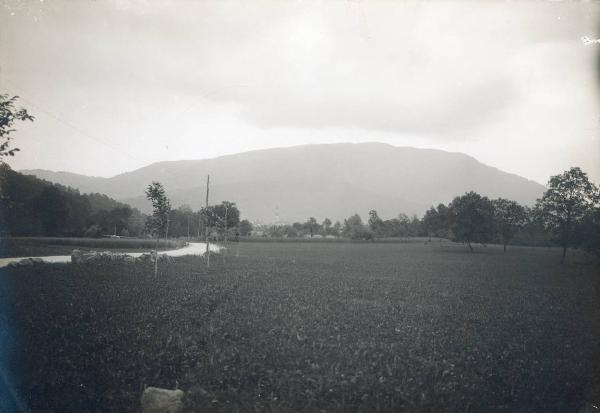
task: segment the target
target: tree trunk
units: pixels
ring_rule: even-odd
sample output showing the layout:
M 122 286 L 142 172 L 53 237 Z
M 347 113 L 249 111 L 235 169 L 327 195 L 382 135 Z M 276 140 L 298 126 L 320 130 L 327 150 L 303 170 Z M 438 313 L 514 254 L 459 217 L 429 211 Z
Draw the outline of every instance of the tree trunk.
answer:
M 206 251 L 205 253 L 206 257 L 206 261 L 207 267 L 210 267 L 210 256 L 209 241 L 208 220 L 208 216 L 206 216 L 205 227 L 205 231 Z M 207 175 L 206 201 L 206 213 L 208 213 L 209 191 L 210 175 Z
M 569 209 L 567 215 L 565 232 L 563 240 L 564 241 L 563 246 L 563 252 L 560 263 L 563 264 L 565 259 L 566 254 L 569 243 L 570 234 L 571 216 L 571 212 Z
M 154 274 L 155 278 L 157 278 L 158 260 L 158 248 L 159 244 L 160 234 L 157 234 L 156 241 L 155 252 L 154 256 L 155 260 L 154 265 Z
M 563 264 L 566 256 L 567 249 L 567 245 L 564 245 L 563 247 L 563 251 L 560 263 Z
M 169 222 L 169 217 L 167 216 L 166 224 L 165 235 L 165 243 L 168 239 Z

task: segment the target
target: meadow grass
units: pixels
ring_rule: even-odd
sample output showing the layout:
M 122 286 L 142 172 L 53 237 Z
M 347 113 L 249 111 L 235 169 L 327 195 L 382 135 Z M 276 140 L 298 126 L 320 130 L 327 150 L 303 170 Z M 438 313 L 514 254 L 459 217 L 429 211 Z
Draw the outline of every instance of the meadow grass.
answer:
M 155 279 L 150 265 L 42 265 L 33 269 L 15 268 L 0 270 L 0 320 L 7 320 L 12 345 L 4 347 L 7 375 L 26 406 L 34 411 L 131 411 L 139 408 L 139 397 L 145 385 L 187 390 L 186 411 L 436 411 L 536 411 L 553 412 L 574 411 L 591 398 L 600 373 L 600 301 L 598 267 L 578 254 L 570 256 L 567 264 L 560 266 L 560 250 L 545 248 L 512 248 L 504 255 L 499 247 L 478 248 L 470 254 L 464 246 L 447 243 L 418 244 L 290 243 L 232 243 L 225 254 L 213 256 L 209 270 L 201 257 L 178 258 L 174 264 L 163 265 Z

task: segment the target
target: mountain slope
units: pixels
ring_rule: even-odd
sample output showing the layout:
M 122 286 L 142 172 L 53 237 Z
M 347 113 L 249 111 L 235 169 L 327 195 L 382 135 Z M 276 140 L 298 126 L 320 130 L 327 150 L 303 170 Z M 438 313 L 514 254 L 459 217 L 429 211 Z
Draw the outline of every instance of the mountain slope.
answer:
M 249 219 L 273 222 L 278 214 L 281 221 L 303 220 L 309 217 L 342 219 L 356 212 L 365 216 L 370 209 L 375 209 L 384 217 L 396 216 L 400 212 L 421 214 L 430 206 L 442 202 L 448 202 L 455 196 L 470 190 L 492 197 L 506 197 L 530 206 L 545 191 L 543 186 L 530 180 L 489 167 L 466 155 L 435 150 L 400 147 L 377 143 L 312 145 L 254 151 L 203 160 L 159 162 L 137 170 L 108 178 L 85 177 L 81 175 L 43 171 L 24 171 L 52 181 L 68 184 L 85 192 L 101 192 L 126 202 L 143 210 L 148 210 L 149 204 L 143 196 L 144 188 L 153 180 L 163 182 L 174 206 L 186 203 L 196 209 L 203 204 L 206 175 L 211 174 L 211 200 L 217 202 L 225 199 L 237 202 L 244 216 Z

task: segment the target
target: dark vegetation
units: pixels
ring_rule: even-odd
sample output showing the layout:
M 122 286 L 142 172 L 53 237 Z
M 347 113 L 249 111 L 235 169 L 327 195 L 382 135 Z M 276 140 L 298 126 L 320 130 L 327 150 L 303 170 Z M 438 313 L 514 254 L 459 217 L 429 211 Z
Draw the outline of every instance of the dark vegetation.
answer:
M 420 237 L 438 237 L 464 243 L 473 251 L 472 243 L 499 243 L 506 249 L 508 244 L 542 246 L 560 245 L 563 249 L 563 260 L 569 247 L 582 247 L 589 252 L 600 254 L 599 228 L 600 224 L 599 202 L 600 196 L 598 189 L 578 167 L 551 178 L 546 192 L 533 208 L 524 207 L 511 200 L 500 198 L 491 200 L 472 191 L 456 197 L 447 205 L 441 204 L 428 210 L 421 219 L 400 213 L 396 218 L 382 219 L 375 210 L 370 210 L 367 224 L 357 213 L 335 224 L 327 217 L 320 223 L 312 216 L 302 223 L 271 225 L 254 225 L 247 220 L 241 220 L 241 214 L 235 203 L 226 201 L 194 211 L 185 205 L 173 210 L 162 183 L 154 182 L 147 187 L 147 196 L 153 206 L 153 213 L 149 216 L 100 194 L 86 194 L 14 172 L 6 165 L 2 165 L 2 207 L 0 211 L 0 229 L 5 236 L 79 236 L 96 237 L 109 234 L 128 236 L 151 236 L 157 238 L 200 238 L 207 235 L 214 240 L 224 240 L 241 237 L 256 236 L 271 238 L 342 238 L 361 240 Z
M 208 270 L 199 258 L 187 257 L 160 268 L 157 280 L 150 266 L 43 265 L 32 269 L 0 269 L 0 321 L 4 326 L 0 356 L 22 405 L 34 411 L 136 411 L 144 385 L 188 389 L 187 411 L 473 411 L 575 411 L 588 399 L 595 380 L 600 376 L 600 295 L 597 267 L 583 264 L 582 252 L 569 254 L 566 266 L 556 266 L 559 249 L 518 247 L 503 255 L 501 247 L 490 247 L 465 255 L 461 246 L 445 242 L 428 244 L 312 243 L 241 243 L 231 246 L 226 256 L 216 257 Z
M 143 234 L 144 218 L 140 212 L 101 194 L 81 194 L 76 190 L 41 180 L 33 176 L 23 175 L 10 169 L 7 164 L 0 164 L 0 195 L 2 204 L 0 210 L 0 236 L 51 236 L 94 237 L 113 234 L 136 236 Z
M 19 98 L 18 96 L 12 96 L 2 93 L 0 96 L 0 165 L 3 161 L 3 158 L 15 156 L 13 155 L 21 149 L 15 147 L 11 147 L 12 133 L 16 131 L 14 128 L 16 122 L 34 121 L 35 117 L 28 113 L 27 109 L 17 107 L 16 103 Z
M 57 184 L 53 184 L 30 175 L 24 175 L 12 170 L 7 164 L 0 163 L 0 236 L 9 237 L 31 236 L 62 237 L 86 237 L 90 238 L 111 235 L 135 237 L 157 235 L 153 225 L 157 217 L 145 215 L 127 205 L 114 200 L 102 194 L 80 194 L 77 190 Z M 168 225 L 168 235 L 173 238 L 194 237 L 204 233 L 205 224 L 209 226 L 216 236 L 223 233 L 226 223 L 228 232 L 235 236 L 241 231 L 250 232 L 246 228 L 252 225 L 246 220 L 240 225 L 240 213 L 234 202 L 225 201 L 194 212 L 186 205 L 174 209 L 166 208 L 160 213 L 169 213 L 164 218 L 158 232 L 164 237 Z
M 148 239 L 79 238 L 37 237 L 18 237 L 14 238 L 0 238 L 0 258 L 11 257 L 47 256 L 58 255 L 71 255 L 73 249 L 78 249 L 84 251 L 103 251 L 108 250 L 122 252 L 138 252 L 156 249 L 157 245 L 156 240 Z M 183 246 L 183 241 L 173 240 L 166 241 L 162 239 L 158 241 L 158 250 L 169 250 L 179 248 Z

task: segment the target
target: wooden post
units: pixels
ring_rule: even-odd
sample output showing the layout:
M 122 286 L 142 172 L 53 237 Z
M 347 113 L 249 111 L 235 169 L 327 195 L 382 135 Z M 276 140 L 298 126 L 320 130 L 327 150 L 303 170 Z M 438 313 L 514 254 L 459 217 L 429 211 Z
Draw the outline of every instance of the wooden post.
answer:
M 208 211 L 209 195 L 209 191 L 210 175 L 207 175 L 206 201 L 206 208 L 205 212 L 206 214 L 205 229 L 206 251 L 206 253 L 205 251 L 207 267 L 211 266 L 210 265 L 210 255 L 209 240 L 208 219 Z
M 203 218 L 201 212 L 200 214 L 201 209 L 200 207 L 199 214 L 198 222 L 197 235 L 198 241 L 200 241 L 202 225 Z
M 156 250 L 153 255 L 154 257 L 154 272 L 155 278 L 157 278 L 158 260 L 158 251 Z

